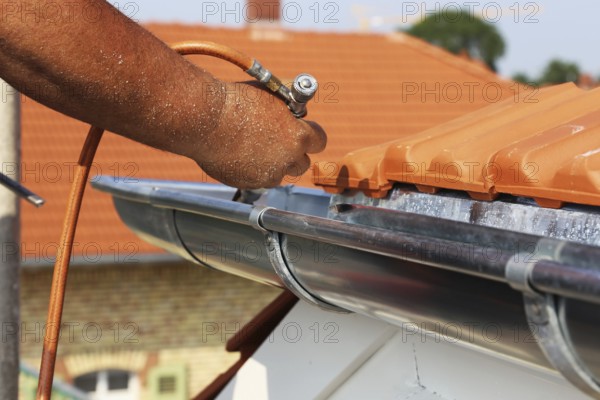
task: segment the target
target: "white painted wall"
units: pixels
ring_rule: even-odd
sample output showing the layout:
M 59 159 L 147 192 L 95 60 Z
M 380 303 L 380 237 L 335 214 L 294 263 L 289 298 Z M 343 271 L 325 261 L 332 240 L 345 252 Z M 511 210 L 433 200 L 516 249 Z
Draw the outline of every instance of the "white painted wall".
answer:
M 533 400 L 578 400 L 587 398 L 554 371 L 471 346 L 464 346 L 425 332 L 415 334 L 357 314 L 338 314 L 324 311 L 300 301 L 278 326 L 270 338 L 263 344 L 218 397 L 219 400 L 285 400 L 330 399 L 334 400 L 395 399 L 427 400 L 433 399 L 490 400 L 522 399 Z

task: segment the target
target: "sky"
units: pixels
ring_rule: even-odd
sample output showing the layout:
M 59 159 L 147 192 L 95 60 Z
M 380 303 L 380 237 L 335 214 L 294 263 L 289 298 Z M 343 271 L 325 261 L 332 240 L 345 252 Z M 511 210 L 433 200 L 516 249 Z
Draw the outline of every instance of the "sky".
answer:
M 600 12 L 600 2 L 592 0 L 576 0 L 562 1 L 558 0 L 528 1 L 507 0 L 487 1 L 395 1 L 373 0 L 369 1 L 315 0 L 283 0 L 283 24 L 286 29 L 349 32 L 358 32 L 361 28 L 380 33 L 391 32 L 398 28 L 407 28 L 430 13 L 439 10 L 466 9 L 497 27 L 507 44 L 505 55 L 498 62 L 499 73 L 507 78 L 518 72 L 523 72 L 534 78 L 540 75 L 544 67 L 550 59 L 559 58 L 577 63 L 583 72 L 589 73 L 600 79 L 600 25 L 598 21 Z M 139 22 L 176 22 L 217 26 L 242 27 L 246 22 L 247 9 L 245 0 L 222 0 L 208 1 L 186 0 L 109 0 L 124 13 Z

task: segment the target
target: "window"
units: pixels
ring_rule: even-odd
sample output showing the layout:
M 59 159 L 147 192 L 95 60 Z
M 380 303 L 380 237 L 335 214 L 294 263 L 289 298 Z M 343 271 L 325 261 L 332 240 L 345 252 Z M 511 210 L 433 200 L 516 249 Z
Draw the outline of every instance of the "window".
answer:
M 74 380 L 74 386 L 83 391 L 87 392 L 92 400 L 138 400 L 140 391 L 139 382 L 137 375 L 131 372 L 123 370 L 102 370 L 78 376 Z
M 148 400 L 188 400 L 187 381 L 187 374 L 185 364 L 172 364 L 162 365 L 162 364 L 150 369 L 148 373 Z
M 158 390 L 160 394 L 174 393 L 176 390 L 176 377 L 174 376 L 162 376 L 160 377 L 159 378 L 159 388 Z
M 75 378 L 74 382 L 74 386 L 81 390 L 85 392 L 92 392 L 96 390 L 97 380 L 97 373 L 95 372 L 93 373 L 85 374 Z
M 107 372 L 108 378 L 108 387 L 109 391 L 114 390 L 119 390 L 128 389 L 129 380 L 130 376 L 130 373 L 126 371 L 119 371 L 111 370 Z

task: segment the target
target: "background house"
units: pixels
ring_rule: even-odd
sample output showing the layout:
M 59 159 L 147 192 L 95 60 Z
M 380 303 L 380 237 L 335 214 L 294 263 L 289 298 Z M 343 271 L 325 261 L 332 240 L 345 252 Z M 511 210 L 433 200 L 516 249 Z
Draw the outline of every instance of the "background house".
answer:
M 105 391 L 107 398 L 186 398 L 196 393 L 238 358 L 222 350 L 225 341 L 280 291 L 192 265 L 146 243 L 129 231 L 118 219 L 109 196 L 89 189 L 84 201 L 67 290 L 63 333 L 59 348 L 57 376 L 85 390 Z M 313 157 L 313 161 L 338 159 L 351 150 L 401 138 L 511 96 L 524 88 L 503 80 L 479 64 L 448 53 L 402 33 L 385 35 L 296 32 L 279 29 L 275 15 L 262 17 L 276 19 L 272 24 L 257 24 L 240 29 L 225 29 L 178 25 L 148 25 L 149 29 L 166 43 L 196 39 L 226 44 L 252 55 L 285 80 L 291 81 L 299 72 L 308 72 L 319 78 L 320 92 L 309 106 L 309 118 L 318 121 L 330 136 L 327 150 Z M 23 361 L 37 369 L 39 363 L 53 263 L 74 164 L 88 127 L 24 97 L 22 106 L 22 183 L 48 200 L 42 209 L 22 206 L 21 352 Z M 212 181 L 190 160 L 153 149 L 109 133 L 103 139 L 91 174 L 129 177 L 133 180 L 145 177 L 203 182 Z M 248 80 L 244 74 L 223 61 L 195 55 L 189 59 L 224 80 Z M 311 186 L 309 175 L 288 180 L 284 183 Z

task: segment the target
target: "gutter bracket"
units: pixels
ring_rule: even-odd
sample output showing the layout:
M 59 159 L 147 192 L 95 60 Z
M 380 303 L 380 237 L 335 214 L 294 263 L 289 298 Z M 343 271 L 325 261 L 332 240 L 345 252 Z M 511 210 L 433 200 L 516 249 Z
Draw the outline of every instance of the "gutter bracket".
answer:
M 538 345 L 551 364 L 561 373 L 563 377 L 580 390 L 595 399 L 600 399 L 600 386 L 586 366 L 580 359 L 572 347 L 566 330 L 561 322 L 560 311 L 564 306 L 565 302 L 564 298 L 536 291 L 531 284 L 530 277 L 538 259 L 546 259 L 555 260 L 560 252 L 554 241 L 543 239 L 537 243 L 538 257 L 534 259 L 530 253 L 518 253 L 507 263 L 505 275 L 507 281 L 512 288 L 523 293 L 524 308 L 529 327 Z
M 293 274 L 286 261 L 282 251 L 280 233 L 270 231 L 264 228 L 262 224 L 262 215 L 273 207 L 255 206 L 250 213 L 249 220 L 250 224 L 256 229 L 264 233 L 266 241 L 266 247 L 271 264 L 275 272 L 280 279 L 284 286 L 299 298 L 326 311 L 341 313 L 349 313 L 349 311 L 326 302 L 314 296 L 300 284 Z

